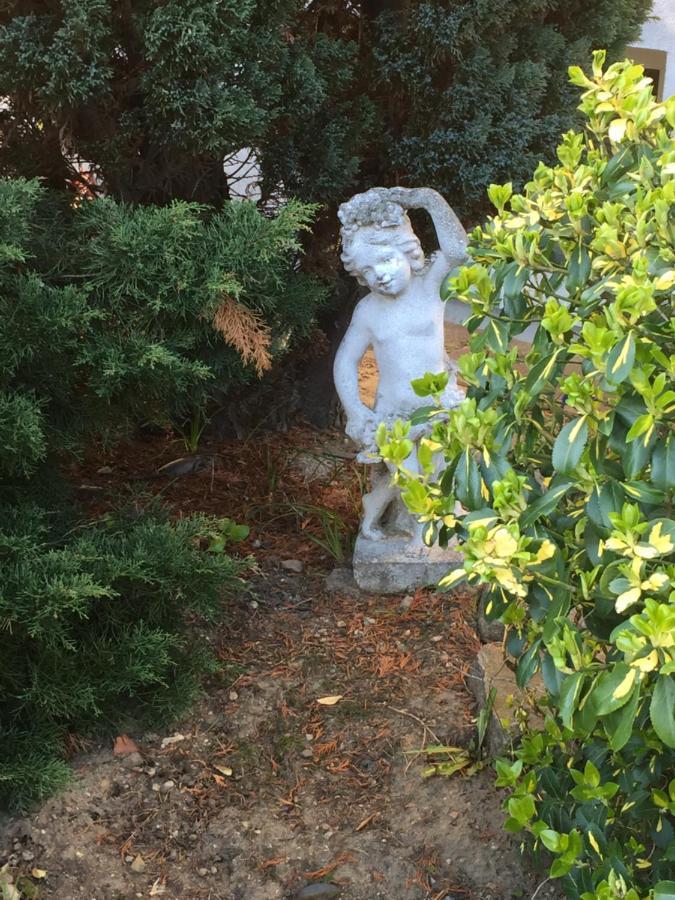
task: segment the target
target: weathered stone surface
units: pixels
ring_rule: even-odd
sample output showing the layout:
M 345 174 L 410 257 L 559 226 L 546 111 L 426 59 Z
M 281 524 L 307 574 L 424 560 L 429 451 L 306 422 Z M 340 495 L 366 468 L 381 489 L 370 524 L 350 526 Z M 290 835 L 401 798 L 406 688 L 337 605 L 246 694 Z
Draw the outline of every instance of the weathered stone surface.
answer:
M 336 568 L 325 578 L 326 590 L 332 593 L 337 593 L 347 596 L 358 595 L 361 590 L 355 580 L 353 571 L 351 567 L 341 566 Z
M 305 887 L 297 894 L 299 900 L 309 900 L 309 898 L 324 898 L 324 900 L 328 898 L 334 898 L 338 896 L 340 892 L 339 886 L 326 882 L 319 882 Z
M 543 719 L 535 709 L 534 701 L 546 692 L 539 672 L 532 678 L 524 691 L 516 685 L 515 675 L 505 662 L 501 643 L 491 643 L 483 646 L 479 652 L 469 674 L 468 686 L 476 698 L 479 708 L 483 709 L 490 694 L 491 688 L 495 688 L 495 698 L 485 737 L 485 745 L 490 756 L 498 756 L 512 743 L 517 742 L 519 733 L 518 722 L 516 715 L 518 709 L 523 708 L 528 711 L 528 722 L 533 726 L 543 725 Z
M 374 593 L 404 593 L 416 587 L 437 584 L 439 580 L 458 564 L 462 558 L 459 553 L 451 549 L 444 550 L 436 545 L 430 548 L 412 542 L 405 536 L 396 537 L 390 536 L 381 541 L 374 541 L 359 535 L 355 545 L 353 560 L 353 572 L 356 583 L 362 590 Z
M 505 634 L 505 627 L 500 621 L 491 621 L 486 618 L 484 611 L 487 593 L 483 591 L 479 594 L 477 613 L 477 630 L 480 638 L 483 643 L 502 642 Z

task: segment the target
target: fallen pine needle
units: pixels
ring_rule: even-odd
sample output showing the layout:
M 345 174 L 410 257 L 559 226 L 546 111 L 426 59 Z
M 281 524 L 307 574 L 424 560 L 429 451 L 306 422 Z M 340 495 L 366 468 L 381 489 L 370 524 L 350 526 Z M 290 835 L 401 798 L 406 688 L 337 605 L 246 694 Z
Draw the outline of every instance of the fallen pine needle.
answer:
M 259 865 L 259 869 L 263 871 L 275 867 L 284 863 L 287 861 L 287 857 L 276 857 L 267 860 L 263 862 Z
M 365 829 L 368 825 L 372 823 L 374 819 L 381 815 L 377 811 L 372 813 L 361 821 L 357 826 L 355 830 L 357 833 Z
M 326 877 L 341 865 L 354 860 L 354 856 L 349 853 L 343 853 L 330 863 L 320 869 L 310 872 L 305 872 L 303 877 L 309 880 L 314 880 Z

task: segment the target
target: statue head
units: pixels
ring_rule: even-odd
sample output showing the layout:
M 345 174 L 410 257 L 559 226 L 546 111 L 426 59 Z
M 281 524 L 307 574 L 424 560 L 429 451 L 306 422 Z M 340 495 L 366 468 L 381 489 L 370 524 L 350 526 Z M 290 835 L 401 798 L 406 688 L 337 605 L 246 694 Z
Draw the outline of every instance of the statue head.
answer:
M 426 267 L 423 250 L 403 207 L 387 198 L 388 189 L 376 188 L 355 196 L 340 206 L 338 215 L 342 224 L 341 231 L 343 250 L 341 257 L 346 270 L 372 291 L 383 295 L 395 297 L 404 291 L 414 274 Z

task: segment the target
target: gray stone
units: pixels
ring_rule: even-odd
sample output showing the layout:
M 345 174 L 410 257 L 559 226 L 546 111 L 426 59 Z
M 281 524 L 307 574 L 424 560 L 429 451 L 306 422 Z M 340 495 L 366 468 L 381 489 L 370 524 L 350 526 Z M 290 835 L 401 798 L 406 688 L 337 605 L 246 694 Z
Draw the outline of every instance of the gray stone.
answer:
M 305 886 L 297 895 L 298 900 L 313 900 L 313 898 L 324 898 L 324 900 L 338 896 L 340 892 L 340 888 L 336 885 L 331 883 L 321 882 Z
M 520 709 L 525 710 L 531 727 L 543 727 L 543 718 L 536 709 L 536 700 L 546 694 L 543 682 L 539 673 L 532 678 L 525 689 L 519 688 L 516 683 L 515 673 L 507 666 L 501 644 L 497 643 L 484 644 L 478 653 L 469 673 L 468 685 L 482 711 L 493 687 L 495 691 L 495 698 L 486 731 L 484 743 L 490 756 L 499 756 L 512 743 L 517 743 L 519 735 L 518 719 L 515 713 Z
M 502 643 L 505 635 L 505 626 L 499 621 L 491 621 L 486 618 L 484 611 L 487 593 L 483 591 L 479 596 L 477 612 L 477 631 L 482 642 L 486 644 L 496 642 Z
M 354 578 L 354 574 L 351 567 L 341 566 L 343 567 L 337 567 L 326 577 L 325 582 L 326 590 L 331 593 L 343 594 L 349 596 L 359 594 L 359 587 Z
M 143 766 L 144 762 L 142 755 L 138 752 L 133 752 L 121 757 L 121 764 L 126 768 L 135 768 Z
M 297 559 L 289 559 L 281 561 L 281 567 L 287 571 L 289 571 L 298 574 L 303 573 L 304 565 L 302 561 Z
M 353 572 L 356 583 L 362 590 L 374 593 L 404 593 L 417 587 L 436 585 L 440 579 L 459 564 L 463 557 L 456 551 L 449 548 L 445 550 L 436 545 L 430 548 L 413 542 L 406 536 L 395 537 L 389 536 L 385 540 L 377 541 L 366 538 L 360 534 L 355 545 L 353 561 Z

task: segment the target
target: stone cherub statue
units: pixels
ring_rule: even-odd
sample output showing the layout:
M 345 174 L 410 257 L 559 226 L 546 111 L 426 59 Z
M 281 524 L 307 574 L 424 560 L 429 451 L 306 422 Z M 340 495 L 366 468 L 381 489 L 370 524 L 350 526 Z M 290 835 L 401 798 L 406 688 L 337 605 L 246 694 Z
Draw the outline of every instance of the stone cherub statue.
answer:
M 429 188 L 410 189 L 398 188 L 375 188 L 352 198 L 339 208 L 344 265 L 370 292 L 357 304 L 350 325 L 335 357 L 334 374 L 336 387 L 347 416 L 346 432 L 361 449 L 358 460 L 373 464 L 370 492 L 363 497 L 362 538 L 380 540 L 392 532 L 405 533 L 422 543 L 413 519 L 405 511 L 389 471 L 378 456 L 374 435 L 380 422 L 391 424 L 398 418 L 406 419 L 421 403 L 410 383 L 428 372 L 450 371 L 451 376 L 442 401 L 446 407 L 456 406 L 463 398 L 444 348 L 444 308 L 439 289 L 447 272 L 466 260 L 466 234 L 456 215 L 440 194 Z M 358 366 L 365 352 L 372 346 L 380 373 L 375 403 L 372 410 L 361 401 L 358 383 Z M 405 209 L 426 209 L 435 225 L 440 251 L 426 259 Z M 426 433 L 427 425 L 413 427 L 409 437 L 414 441 Z M 417 470 L 416 449 L 405 465 Z

